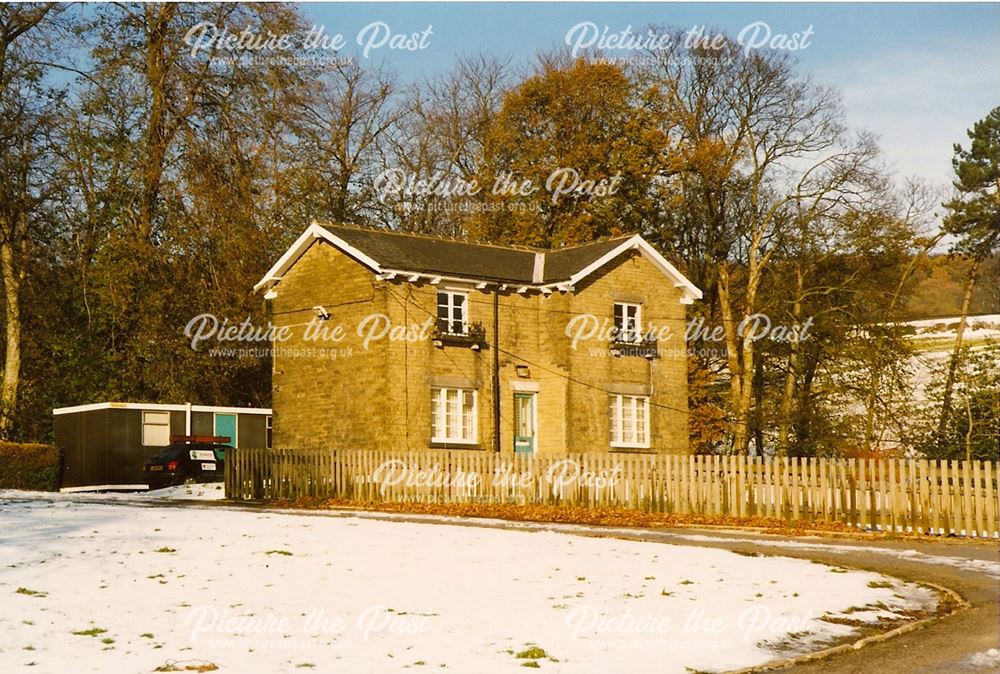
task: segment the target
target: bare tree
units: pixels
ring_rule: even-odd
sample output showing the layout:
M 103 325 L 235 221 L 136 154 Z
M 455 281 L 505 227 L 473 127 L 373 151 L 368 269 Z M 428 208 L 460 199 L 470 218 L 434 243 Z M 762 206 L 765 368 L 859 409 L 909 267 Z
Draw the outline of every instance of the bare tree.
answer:
M 377 69 L 367 69 L 354 60 L 335 64 L 320 78 L 323 86 L 317 87 L 314 96 L 303 102 L 300 119 L 296 131 L 300 138 L 299 149 L 300 173 L 306 198 L 312 203 L 317 217 L 343 222 L 356 222 L 363 219 L 372 208 L 371 186 L 377 172 L 379 143 L 405 113 L 397 103 L 397 87 L 390 73 Z
M 451 180 L 470 182 L 480 175 L 489 129 L 511 84 L 510 67 L 507 59 L 480 55 L 461 58 L 451 71 L 441 76 L 429 79 L 409 89 L 405 106 L 406 113 L 383 143 L 382 169 L 399 171 L 398 175 L 433 185 L 442 185 Z M 415 194 L 402 191 L 395 194 L 383 193 L 379 203 L 383 224 L 407 230 L 450 235 L 467 235 L 467 215 L 454 208 L 463 198 L 445 198 L 432 194 Z
M 9 438 L 18 404 L 22 359 L 22 289 L 30 269 L 33 255 L 33 239 L 40 238 L 46 216 L 43 212 L 53 189 L 51 176 L 46 173 L 51 146 L 47 138 L 51 129 L 54 93 L 41 84 L 44 68 L 40 63 L 39 43 L 44 41 L 42 34 L 49 29 L 49 19 L 60 11 L 52 4 L 0 6 L 0 175 L 4 176 L 0 184 L 0 274 L 4 287 L 5 313 L 5 350 L 2 386 L 0 390 L 0 437 Z
M 703 46 L 684 48 L 679 37 L 673 49 L 656 55 L 656 66 L 644 68 L 640 75 L 660 84 L 670 107 L 675 156 L 664 158 L 665 185 L 697 204 L 687 207 L 694 220 L 704 223 L 705 238 L 697 246 L 707 266 L 716 269 L 699 274 L 709 286 L 706 300 L 717 305 L 725 332 L 733 452 L 747 450 L 756 365 L 754 332 L 740 328 L 762 308 L 761 285 L 781 241 L 797 223 L 861 200 L 879 188 L 875 143 L 865 135 L 853 139 L 846 134 L 840 98 L 835 92 L 796 75 L 788 56 L 771 52 L 743 53 L 736 42 L 728 39 L 720 49 Z

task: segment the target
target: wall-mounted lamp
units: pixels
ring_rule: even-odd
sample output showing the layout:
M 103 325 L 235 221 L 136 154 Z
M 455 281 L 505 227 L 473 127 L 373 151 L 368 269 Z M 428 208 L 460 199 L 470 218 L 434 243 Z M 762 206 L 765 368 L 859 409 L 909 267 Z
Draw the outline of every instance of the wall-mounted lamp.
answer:
M 521 378 L 526 378 L 530 376 L 530 371 L 527 365 L 521 364 L 517 364 L 515 367 L 517 376 Z

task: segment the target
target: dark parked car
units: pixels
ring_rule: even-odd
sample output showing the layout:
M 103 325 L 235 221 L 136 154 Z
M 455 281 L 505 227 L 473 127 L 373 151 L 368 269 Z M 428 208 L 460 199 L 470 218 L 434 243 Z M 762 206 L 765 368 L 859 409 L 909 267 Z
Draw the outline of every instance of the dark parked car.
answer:
M 224 467 L 225 453 L 229 446 L 217 444 L 187 443 L 174 443 L 160 451 L 145 463 L 144 474 L 149 489 L 156 489 L 188 483 L 222 481 L 224 477 Z

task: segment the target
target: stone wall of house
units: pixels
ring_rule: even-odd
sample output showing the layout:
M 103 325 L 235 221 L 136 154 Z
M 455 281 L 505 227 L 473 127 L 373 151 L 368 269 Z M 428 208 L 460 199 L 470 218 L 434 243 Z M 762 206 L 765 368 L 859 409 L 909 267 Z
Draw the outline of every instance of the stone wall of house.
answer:
M 383 282 L 362 266 L 325 243 L 312 246 L 278 286 L 272 309 L 276 326 L 307 322 L 316 314 L 311 308 L 320 303 L 332 312 L 331 322 L 342 325 L 346 333 L 335 359 L 297 358 L 279 353 L 275 361 L 274 422 L 275 446 L 369 447 L 388 450 L 421 450 L 431 446 L 431 389 L 436 386 L 475 388 L 478 396 L 478 447 L 493 449 L 492 350 L 488 345 L 476 350 L 466 345 L 435 346 L 429 337 L 434 328 L 438 288 L 467 291 L 468 321 L 484 325 L 487 342 L 493 340 L 493 289 L 477 289 L 474 284 L 411 282 L 401 277 Z M 681 292 L 651 263 L 637 254 L 623 256 L 569 293 L 517 293 L 515 286 L 499 293 L 501 412 L 501 452 L 513 453 L 515 390 L 537 390 L 538 452 L 609 451 L 609 390 L 650 394 L 651 448 L 645 451 L 687 453 L 687 368 L 683 336 L 685 307 L 679 303 Z M 613 323 L 614 301 L 641 302 L 643 330 L 651 323 L 673 328 L 673 338 L 659 343 L 661 358 L 610 355 L 607 342 L 593 336 L 572 347 L 566 327 L 575 316 L 589 313 L 607 330 Z M 372 315 L 384 315 L 393 331 L 365 344 L 357 324 Z M 296 337 L 281 346 L 290 348 L 301 342 Z
M 621 257 L 577 287 L 571 299 L 572 316 L 589 315 L 613 325 L 613 302 L 620 301 L 642 304 L 641 329 L 648 331 L 651 325 L 670 330 L 670 338 L 658 340 L 659 358 L 649 359 L 636 355 L 615 357 L 609 354 L 607 342 L 596 338 L 579 342 L 575 350 L 566 334 L 564 321 L 555 361 L 566 361 L 573 380 L 590 383 L 594 386 L 571 384 L 568 392 L 566 424 L 573 432 L 568 449 L 572 451 L 588 451 L 593 448 L 608 449 L 610 440 L 608 390 L 620 393 L 645 394 L 650 395 L 650 451 L 665 453 L 688 453 L 687 360 L 684 338 L 685 306 L 680 303 L 681 291 L 648 260 L 637 253 Z
M 383 402 L 390 387 L 384 341 L 373 341 L 365 348 L 356 328 L 366 317 L 386 312 L 386 293 L 369 270 L 325 242 L 317 242 L 310 247 L 276 287 L 277 297 L 271 300 L 271 321 L 277 327 L 287 326 L 291 338 L 276 345 L 272 381 L 273 447 L 331 447 L 358 448 L 385 446 L 390 441 L 387 422 L 392 417 Z M 331 314 L 329 321 L 316 322 L 316 305 L 324 306 Z M 310 324 L 328 332 L 313 339 L 306 339 Z M 338 327 L 344 331 L 339 341 L 334 331 Z
M 521 295 L 511 288 L 498 295 L 501 422 L 500 435 L 501 452 L 513 453 L 513 397 L 515 387 L 538 390 L 538 447 L 540 451 L 564 451 L 566 447 L 566 369 L 552 365 L 549 353 L 560 338 L 543 327 L 541 316 L 547 315 L 542 306 L 566 305 L 567 296 L 556 294 L 546 299 L 536 293 Z M 391 342 L 388 346 L 390 375 L 389 408 L 393 410 L 392 435 L 400 440 L 402 449 L 425 449 L 431 444 L 431 390 L 435 387 L 475 388 L 478 398 L 478 448 L 494 448 L 493 417 L 493 354 L 491 346 L 485 345 L 477 350 L 465 345 L 435 346 L 430 339 L 417 342 Z M 426 283 L 412 284 L 405 282 L 389 284 L 390 314 L 394 323 L 412 325 L 436 317 L 437 290 L 459 290 L 467 293 L 468 322 L 483 324 L 488 342 L 493 342 L 493 289 L 476 289 L 475 284 L 442 283 L 438 285 Z M 517 364 L 528 365 L 527 377 L 518 376 Z

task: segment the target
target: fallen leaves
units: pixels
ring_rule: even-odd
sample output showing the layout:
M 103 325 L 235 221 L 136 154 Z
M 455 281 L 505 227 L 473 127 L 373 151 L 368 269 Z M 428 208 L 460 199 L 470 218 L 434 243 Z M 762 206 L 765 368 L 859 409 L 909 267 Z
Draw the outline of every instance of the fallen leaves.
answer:
M 625 527 L 654 528 L 703 526 L 747 527 L 785 533 L 816 532 L 854 532 L 849 525 L 837 522 L 787 522 L 780 518 L 758 517 L 739 518 L 730 516 L 651 512 L 618 508 L 531 504 L 400 502 L 360 502 L 347 499 L 302 499 L 295 501 L 275 501 L 271 505 L 282 508 L 323 509 L 353 509 L 380 512 L 408 514 L 425 514 L 460 517 L 500 519 L 504 520 Z

